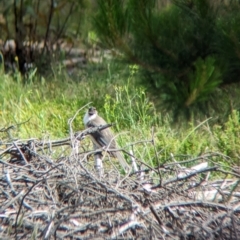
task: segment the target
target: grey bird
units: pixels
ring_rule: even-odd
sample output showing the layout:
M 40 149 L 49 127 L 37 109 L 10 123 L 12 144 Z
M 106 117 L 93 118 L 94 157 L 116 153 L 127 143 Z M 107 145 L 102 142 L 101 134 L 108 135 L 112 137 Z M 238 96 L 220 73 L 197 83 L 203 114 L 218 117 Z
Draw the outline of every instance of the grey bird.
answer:
M 110 128 L 103 129 L 105 130 L 95 132 L 90 135 L 95 149 L 103 148 L 112 149 L 110 150 L 118 149 L 118 147 L 113 134 Z M 87 111 L 83 119 L 84 124 L 86 128 L 102 126 L 107 124 L 105 120 L 99 116 L 97 111 L 95 107 L 90 107 Z M 126 162 L 123 155 L 120 151 L 117 151 L 113 152 L 108 152 L 111 156 L 118 159 L 121 165 L 125 171 L 128 171 L 130 168 L 128 164 Z

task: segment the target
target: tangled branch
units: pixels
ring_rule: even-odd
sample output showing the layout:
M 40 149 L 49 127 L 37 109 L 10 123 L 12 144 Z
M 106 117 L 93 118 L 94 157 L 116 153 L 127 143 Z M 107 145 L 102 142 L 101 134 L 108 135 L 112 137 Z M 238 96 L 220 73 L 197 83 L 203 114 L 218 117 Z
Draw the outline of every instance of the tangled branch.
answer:
M 0 160 L 1 175 L 0 180 L 0 238 L 31 239 L 68 239 L 72 238 L 81 239 L 91 239 L 95 238 L 110 239 L 131 239 L 135 238 L 148 239 L 236 239 L 240 234 L 240 206 L 239 177 L 237 173 L 226 171 L 219 165 L 214 164 L 213 159 L 225 157 L 216 153 L 207 153 L 198 158 L 188 159 L 162 164 L 154 168 L 142 163 L 145 159 L 137 159 L 133 153 L 129 153 L 133 167 L 131 174 L 124 176 L 121 172 L 119 164 L 113 161 L 104 160 L 105 173 L 99 178 L 94 167 L 94 159 L 90 156 L 96 153 L 95 151 L 81 151 L 81 145 L 87 135 L 111 126 L 111 123 L 97 128 L 89 129 L 73 134 L 74 137 L 46 142 L 33 139 L 25 141 L 16 141 L 1 143 Z M 210 175 L 218 172 L 221 179 L 211 178 Z M 140 169 L 140 165 L 144 165 L 144 169 Z

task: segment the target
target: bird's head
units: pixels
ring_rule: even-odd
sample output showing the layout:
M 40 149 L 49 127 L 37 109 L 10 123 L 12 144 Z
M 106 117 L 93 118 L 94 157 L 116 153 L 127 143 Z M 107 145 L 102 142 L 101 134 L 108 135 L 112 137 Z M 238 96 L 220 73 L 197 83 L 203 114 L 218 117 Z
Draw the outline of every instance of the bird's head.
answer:
M 93 120 L 97 117 L 98 113 L 95 107 L 90 107 L 87 111 L 83 119 L 84 124 L 87 125 L 88 123 L 89 122 Z
M 95 113 L 97 116 L 97 111 L 95 107 L 90 107 L 88 110 L 88 114 L 89 116 L 93 116 Z

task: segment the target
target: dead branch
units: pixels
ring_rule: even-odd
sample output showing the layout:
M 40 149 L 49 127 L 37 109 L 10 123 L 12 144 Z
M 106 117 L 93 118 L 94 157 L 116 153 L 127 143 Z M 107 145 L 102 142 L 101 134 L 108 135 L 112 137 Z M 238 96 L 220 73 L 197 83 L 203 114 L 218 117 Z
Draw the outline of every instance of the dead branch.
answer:
M 122 175 L 116 162 L 103 159 L 105 172 L 100 178 L 94 167 L 95 161 L 91 155 L 102 152 L 103 148 L 96 151 L 79 151 L 79 147 L 86 136 L 96 131 L 100 131 L 112 125 L 106 125 L 71 134 L 70 138 L 48 141 L 41 141 L 33 138 L 24 141 L 16 140 L 1 143 L 0 162 L 1 173 L 0 178 L 0 239 L 7 239 L 97 239 L 228 239 L 237 239 L 240 234 L 240 190 L 238 174 L 225 169 L 219 163 L 215 164 L 212 160 L 217 153 L 208 153 L 203 156 L 170 163 L 161 164 L 162 159 L 154 152 L 159 164 L 156 168 L 150 167 L 145 161 L 134 156 L 134 151 L 127 151 L 123 149 L 107 149 L 107 151 L 124 151 L 131 157 L 134 171 L 128 175 Z M 68 150 L 62 153 L 61 157 L 57 157 L 52 148 L 59 149 L 66 145 Z M 140 170 L 138 164 L 143 165 L 145 169 Z M 214 171 L 214 178 L 210 176 Z M 222 175 L 220 179 L 215 178 Z M 133 143 L 132 148 L 136 147 Z

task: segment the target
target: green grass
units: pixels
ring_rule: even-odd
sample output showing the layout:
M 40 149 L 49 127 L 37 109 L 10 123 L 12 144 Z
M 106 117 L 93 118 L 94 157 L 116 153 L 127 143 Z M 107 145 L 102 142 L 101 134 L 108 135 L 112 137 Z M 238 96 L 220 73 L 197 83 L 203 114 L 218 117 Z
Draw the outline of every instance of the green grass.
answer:
M 219 125 L 215 123 L 211 124 L 212 119 L 206 119 L 200 122 L 193 118 L 192 120 L 178 125 L 173 125 L 172 120 L 169 114 L 162 115 L 155 107 L 155 104 L 148 99 L 147 93 L 146 89 L 136 84 L 137 77 L 133 67 L 123 69 L 117 69 L 109 65 L 108 71 L 94 74 L 83 73 L 78 76 L 85 76 L 79 79 L 69 77 L 64 70 L 55 71 L 54 75 L 46 79 L 38 77 L 35 72 L 23 85 L 20 75 L 16 74 L 15 76 L 3 75 L 0 78 L 0 129 L 13 125 L 18 126 L 10 132 L 14 138 L 22 139 L 33 138 L 43 138 L 47 136 L 51 139 L 62 138 L 68 136 L 69 129 L 68 122 L 80 108 L 89 103 L 96 106 L 99 110 L 100 115 L 104 117 L 108 122 L 115 122 L 114 131 L 119 134 L 118 139 L 120 145 L 128 150 L 133 149 L 136 156 L 153 166 L 157 164 L 158 161 L 163 162 L 170 158 L 171 154 L 175 156 L 181 155 L 196 156 L 202 153 L 213 151 L 223 153 L 230 156 L 236 164 L 238 163 L 239 155 L 240 137 L 239 111 L 233 110 L 225 124 Z M 79 112 L 73 122 L 73 129 L 76 131 L 84 129 L 82 118 L 86 110 L 86 108 Z M 7 134 L 3 132 L 0 136 L 1 141 L 7 140 Z M 129 145 L 136 142 L 133 148 Z M 154 136 L 154 146 L 150 140 L 151 141 Z

